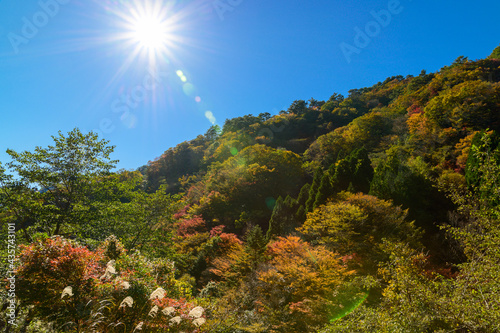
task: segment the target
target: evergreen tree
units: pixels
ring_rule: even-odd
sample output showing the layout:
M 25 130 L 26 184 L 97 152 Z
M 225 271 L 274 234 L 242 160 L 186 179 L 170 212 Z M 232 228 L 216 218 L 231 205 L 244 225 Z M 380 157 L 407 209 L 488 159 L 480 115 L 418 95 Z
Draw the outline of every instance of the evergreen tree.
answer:
M 281 196 L 278 199 L 273 210 L 273 213 L 269 223 L 269 228 L 267 234 L 267 238 L 270 239 L 274 236 L 283 236 L 289 233 L 295 229 L 297 222 L 296 216 L 297 206 L 297 201 L 289 196 L 287 196 L 284 201 Z
M 315 209 L 321 205 L 325 204 L 328 198 L 334 194 L 334 190 L 329 172 L 326 172 L 323 176 L 315 198 L 315 203 L 314 201 L 313 209 Z
M 336 164 L 335 173 L 333 178 L 334 190 L 335 192 L 339 192 L 347 189 L 349 185 L 352 175 L 352 171 L 351 164 L 349 158 L 342 159 Z
M 481 142 L 481 138 L 484 134 L 484 132 L 478 132 L 473 138 L 471 145 L 471 149 L 468 156 L 465 171 L 465 176 L 467 183 L 470 187 L 478 186 L 479 184 L 480 175 L 477 172 L 479 163 L 479 159 L 477 158 L 477 154 L 473 154 L 474 149 L 480 146 Z
M 263 234 L 262 230 L 260 226 L 256 225 L 249 230 L 246 237 L 246 243 L 245 250 L 249 256 L 250 262 L 254 270 L 259 263 L 264 261 L 265 257 L 264 255 L 267 248 L 267 241 Z
M 306 212 L 304 206 L 305 205 L 300 205 L 298 211 L 297 209 L 296 216 L 297 222 L 302 223 L 305 221 L 306 217 Z
M 311 186 L 311 184 L 307 183 L 301 188 L 301 190 L 297 199 L 297 202 L 299 206 L 301 205 L 305 205 L 309 197 L 309 193 Z
M 317 191 L 320 185 L 323 174 L 323 170 L 319 167 L 315 172 L 313 179 L 313 181 L 309 191 L 309 196 L 306 202 L 305 208 L 307 212 L 311 212 L 313 209 Z
M 268 240 L 272 238 L 274 235 L 278 235 L 281 233 L 283 226 L 283 221 L 281 218 L 285 209 L 283 200 L 281 196 L 277 199 L 277 200 L 273 209 L 273 212 L 271 218 L 269 222 L 269 227 L 266 236 Z
M 289 209 L 290 209 L 294 208 L 297 204 L 297 201 L 294 199 L 289 195 L 288 194 L 284 201 L 285 206 Z
M 307 183 L 301 188 L 301 190 L 297 199 L 297 204 L 298 210 L 297 210 L 295 215 L 297 222 L 301 223 L 305 221 L 306 215 L 306 211 L 305 207 L 306 203 L 309 198 L 309 193 L 311 186 L 311 184 Z
M 396 148 L 394 148 L 387 152 L 388 155 L 386 160 L 378 165 L 375 170 L 373 179 L 371 183 L 370 194 L 378 197 L 382 199 L 393 199 L 396 204 L 408 204 L 409 190 L 409 184 L 412 173 L 405 162 L 405 154 Z
M 352 184 L 355 192 L 359 192 L 368 193 L 370 189 L 370 184 L 373 178 L 374 171 L 366 149 L 362 148 L 355 151 L 351 154 L 351 164 L 353 167 Z

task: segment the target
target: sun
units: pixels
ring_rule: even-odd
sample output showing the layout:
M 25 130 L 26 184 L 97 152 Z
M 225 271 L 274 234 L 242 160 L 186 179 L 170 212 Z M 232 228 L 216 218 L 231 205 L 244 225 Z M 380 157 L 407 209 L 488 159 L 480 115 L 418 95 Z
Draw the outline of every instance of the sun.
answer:
M 198 22 L 198 11 L 194 1 L 191 5 L 179 6 L 179 0 L 113 0 L 113 5 L 103 5 L 112 1 L 93 0 L 98 2 L 105 8 L 105 12 L 110 15 L 108 19 L 110 28 L 108 35 L 103 40 L 118 53 L 123 59 L 114 79 L 121 77 L 133 66 L 144 68 L 158 68 L 173 63 L 179 63 L 180 55 L 185 51 L 184 46 L 199 47 L 199 40 L 192 37 L 191 32 Z
M 168 42 L 168 22 L 159 17 L 149 14 L 138 16 L 132 24 L 131 38 L 139 47 L 150 50 L 156 51 L 160 50 L 166 46 Z
M 119 17 L 118 26 L 121 31 L 116 34 L 114 38 L 116 42 L 121 42 L 124 47 L 128 48 L 130 56 L 130 62 L 138 58 L 147 60 L 150 64 L 154 64 L 160 59 L 173 55 L 173 49 L 178 45 L 179 39 L 178 33 L 182 30 L 182 26 L 179 15 L 175 10 L 172 2 L 161 0 L 132 0 L 113 12 Z

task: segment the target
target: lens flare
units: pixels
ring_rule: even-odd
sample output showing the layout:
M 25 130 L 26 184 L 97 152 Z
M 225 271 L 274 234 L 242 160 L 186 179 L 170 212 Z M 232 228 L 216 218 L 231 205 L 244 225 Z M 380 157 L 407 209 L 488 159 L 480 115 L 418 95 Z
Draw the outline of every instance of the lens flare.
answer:
M 276 199 L 275 199 L 272 197 L 267 197 L 265 200 L 266 206 L 267 206 L 269 210 L 273 210 L 276 203 Z
M 335 317 L 330 320 L 331 323 L 344 317 L 356 310 L 368 297 L 369 296 L 369 292 L 363 292 L 361 293 L 356 295 L 352 297 L 350 301 L 345 304 L 343 304 L 343 310 L 335 315 Z
M 213 124 L 217 123 L 216 122 L 216 121 L 215 117 L 211 111 L 206 111 L 205 113 L 205 117 Z M 233 147 L 233 148 L 231 148 L 231 152 L 233 155 L 237 155 L 233 153 L 233 149 L 234 148 L 235 150 L 236 148 Z M 236 151 L 237 154 L 237 149 Z
M 230 153 L 234 156 L 236 156 L 238 153 L 238 149 L 235 147 L 231 147 L 230 149 Z

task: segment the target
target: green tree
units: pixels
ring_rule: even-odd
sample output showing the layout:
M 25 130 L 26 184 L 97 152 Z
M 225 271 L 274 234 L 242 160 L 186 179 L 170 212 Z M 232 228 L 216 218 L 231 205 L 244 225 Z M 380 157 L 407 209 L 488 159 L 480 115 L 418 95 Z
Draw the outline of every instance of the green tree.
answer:
M 207 131 L 204 136 L 208 141 L 214 141 L 220 136 L 221 130 L 220 126 L 216 125 L 212 125 Z
M 368 193 L 370 188 L 370 184 L 372 180 L 374 172 L 366 149 L 364 148 L 353 151 L 350 156 L 350 160 L 352 168 L 352 172 L 351 181 L 355 191 L 358 192 Z
M 297 224 L 296 211 L 297 213 L 297 202 L 289 196 L 287 196 L 284 201 L 281 196 L 280 196 L 276 202 L 271 218 L 269 222 L 269 228 L 266 235 L 267 239 L 270 239 L 276 236 L 284 236 L 288 234 L 296 228 Z
M 489 141 L 486 146 L 483 142 L 486 133 L 483 131 L 477 133 L 473 138 L 470 149 L 466 164 L 465 171 L 465 178 L 468 185 L 472 188 L 477 188 L 481 186 L 482 175 L 481 173 L 483 169 L 479 168 L 481 162 L 480 158 L 479 149 L 482 149 L 481 153 L 486 153 L 490 154 L 500 163 L 500 156 L 496 152 L 497 149 L 500 143 L 500 139 L 498 135 L 494 131 L 487 134 L 486 139 L 487 137 Z
M 297 204 L 300 205 L 305 205 L 309 197 L 309 193 L 311 185 L 312 184 L 306 183 L 301 189 L 299 195 L 297 199 Z
M 496 47 L 498 48 L 495 48 L 491 55 L 487 58 L 489 59 L 500 59 L 500 46 Z
M 0 218 L 2 230 L 5 229 L 5 232 L 0 233 L 3 241 L 3 239 L 7 240 L 7 222 L 12 222 L 16 224 L 16 229 L 22 231 L 25 239 L 28 243 L 31 239 L 27 229 L 30 226 L 35 224 L 38 219 L 38 213 L 42 204 L 38 198 L 39 196 L 39 192 L 26 186 L 22 183 L 14 179 L 13 175 L 5 173 L 7 172 L 0 162 Z
M 315 199 L 313 206 L 313 210 L 320 206 L 321 205 L 325 204 L 328 198 L 334 194 L 334 188 L 332 182 L 332 178 L 329 171 L 328 171 L 323 174 L 318 190 L 316 194 Z
M 262 229 L 258 226 L 253 226 L 248 232 L 246 236 L 245 252 L 248 254 L 248 259 L 251 265 L 254 270 L 256 269 L 258 264 L 265 261 L 265 253 L 267 249 L 267 242 L 266 238 L 263 234 Z
M 173 216 L 182 206 L 182 201 L 180 195 L 175 195 L 165 194 L 166 186 L 162 186 L 154 193 L 149 194 L 143 191 L 135 191 L 131 192 L 129 197 L 131 201 L 120 205 L 122 214 L 118 216 L 112 216 L 113 228 L 104 233 L 105 235 L 113 234 L 119 237 L 122 241 L 127 249 L 132 249 L 139 250 L 151 257 L 163 257 L 171 258 L 175 256 L 172 238 L 173 226 L 174 221 Z M 118 222 L 117 218 L 123 218 Z
M 18 219 L 25 220 L 29 216 L 35 219 L 34 224 L 52 234 L 60 234 L 73 228 L 84 225 L 90 219 L 95 219 L 100 213 L 93 208 L 92 202 L 95 191 L 95 184 L 99 182 L 106 182 L 106 178 L 117 161 L 109 159 L 115 146 L 109 146 L 107 140 L 99 140 L 97 134 L 93 133 L 83 134 L 76 127 L 65 136 L 60 131 L 58 136 L 53 136 L 54 144 L 46 148 L 36 147 L 34 152 L 25 151 L 20 154 L 8 148 L 7 152 L 13 160 L 7 164 L 8 168 L 17 174 L 18 182 L 15 188 L 16 194 L 13 201 L 9 203 L 9 210 L 18 215 Z
M 315 200 L 312 208 L 315 209 L 321 205 L 326 203 L 328 198 L 339 192 L 347 190 L 353 192 L 361 192 L 368 193 L 370 187 L 370 183 L 373 177 L 373 169 L 369 158 L 366 149 L 363 148 L 352 151 L 346 158 L 341 158 L 339 152 L 338 162 L 332 163 L 327 171 L 323 175 L 319 186 L 315 196 Z
M 295 100 L 288 109 L 287 112 L 288 113 L 299 115 L 306 113 L 308 109 L 308 103 L 303 100 Z
M 336 163 L 335 168 L 335 172 L 332 177 L 333 188 L 334 192 L 339 192 L 347 189 L 351 181 L 352 173 L 353 175 L 351 162 L 349 158 L 344 158 L 346 159 L 341 159 Z
M 321 183 L 321 180 L 323 176 L 323 171 L 320 167 L 318 168 L 317 168 L 314 174 L 313 181 L 310 187 L 309 191 L 309 195 L 305 205 L 305 208 L 306 212 L 311 212 L 313 209 L 316 198 L 317 191 Z
M 452 209 L 452 205 L 443 193 L 439 192 L 432 182 L 430 175 L 429 166 L 419 157 L 415 158 L 409 157 L 404 147 L 393 146 L 386 152 L 387 156 L 386 160 L 378 165 L 375 171 L 373 179 L 370 186 L 370 194 L 386 200 L 393 200 L 396 205 L 401 205 L 405 208 L 409 208 L 409 215 L 410 219 L 415 220 L 418 227 L 423 227 L 430 232 L 438 232 L 437 228 L 434 222 L 437 220 L 446 220 L 448 210 Z
M 307 201 L 309 197 L 309 193 L 311 185 L 312 184 L 306 183 L 301 189 L 301 190 L 297 199 L 297 206 L 299 207 L 296 213 L 297 220 L 298 222 L 302 222 L 305 220 L 306 212 L 305 208 L 306 204 Z

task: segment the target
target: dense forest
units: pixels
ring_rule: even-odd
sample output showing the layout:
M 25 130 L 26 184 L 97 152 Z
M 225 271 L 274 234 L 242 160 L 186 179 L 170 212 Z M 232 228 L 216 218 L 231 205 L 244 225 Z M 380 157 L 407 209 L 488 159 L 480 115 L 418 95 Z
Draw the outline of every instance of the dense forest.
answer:
M 222 128 L 216 125 L 194 139 L 180 144 L 138 169 L 114 171 L 113 146 L 93 133 L 83 133 L 77 129 L 53 136 L 53 145 L 22 152 L 6 150 L 11 159 L 0 164 L 0 195 L 2 299 L 0 327 L 7 332 L 213 332 L 225 333 L 294 332 L 500 332 L 500 46 L 486 59 L 473 61 L 463 56 L 435 73 L 390 77 L 370 87 L 351 90 L 347 97 L 335 92 L 327 101 L 297 100 L 276 115 L 261 113 L 226 120 Z

